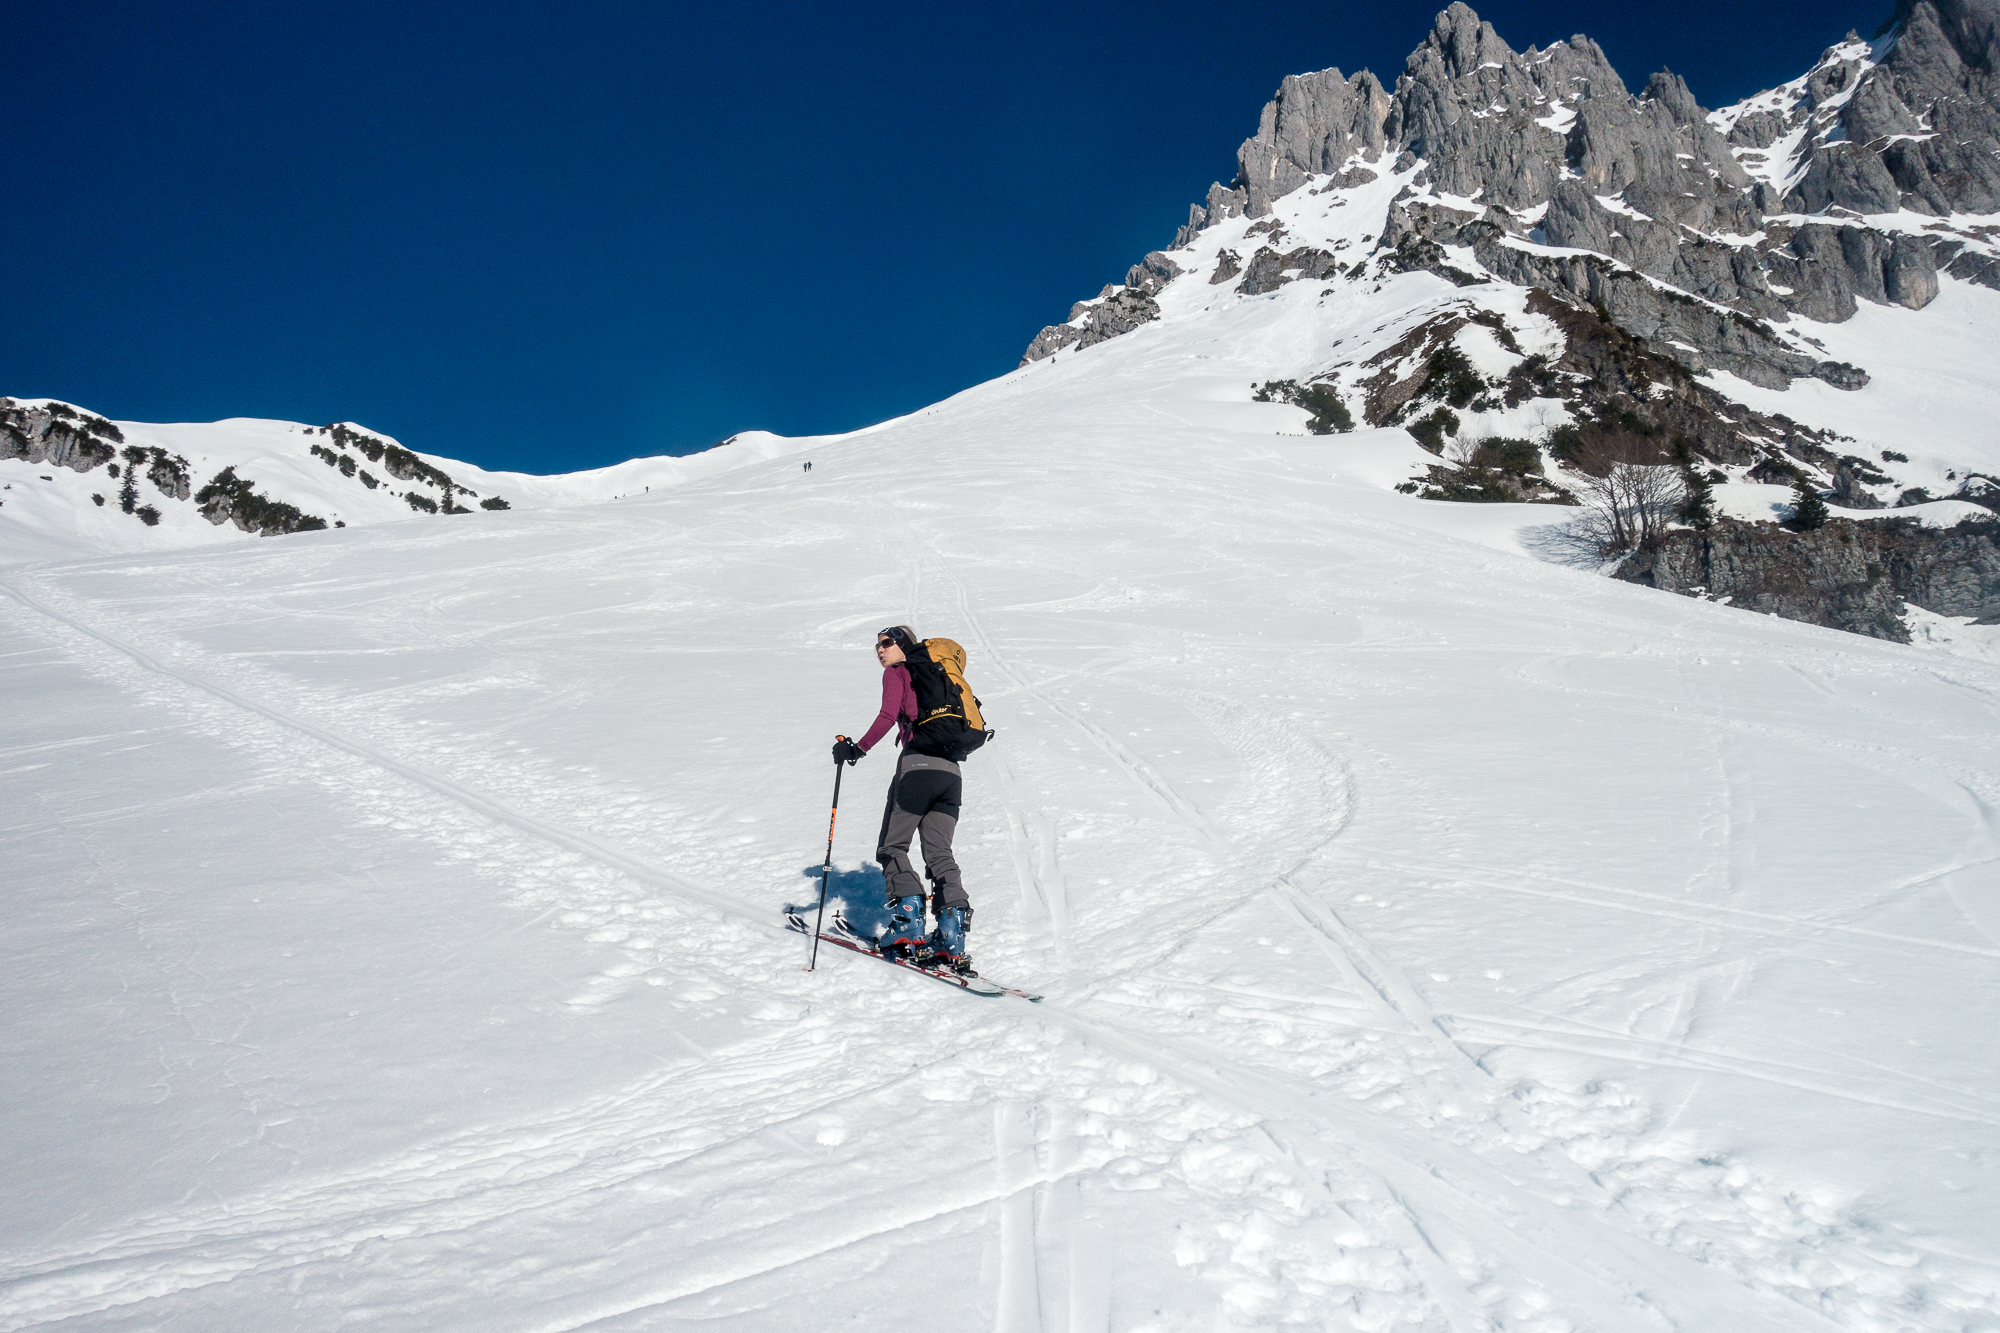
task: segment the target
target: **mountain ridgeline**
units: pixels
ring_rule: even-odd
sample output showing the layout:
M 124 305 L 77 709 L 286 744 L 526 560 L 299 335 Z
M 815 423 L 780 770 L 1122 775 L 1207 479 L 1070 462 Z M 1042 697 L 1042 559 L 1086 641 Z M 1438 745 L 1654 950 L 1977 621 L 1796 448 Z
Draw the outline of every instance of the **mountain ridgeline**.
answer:
M 1775 525 L 1705 517 L 1697 532 L 1646 529 L 1645 543 L 1677 542 L 1678 557 L 1634 560 L 1623 576 L 1699 595 L 1731 586 L 1741 604 L 1887 638 L 1908 637 L 1895 610 L 1944 582 L 1959 591 L 1928 609 L 2000 621 L 2000 468 L 1968 413 L 1938 424 L 1935 467 L 1916 469 L 1905 448 L 1857 438 L 1844 412 L 1785 406 L 1803 381 L 1853 402 L 1884 369 L 1856 350 L 1828 352 L 1828 333 L 1868 306 L 1926 312 L 1950 281 L 2000 292 L 2000 0 L 1902 0 L 1872 40 L 1850 33 L 1802 76 L 1719 111 L 1700 106 L 1681 77 L 1662 69 L 1634 94 L 1586 35 L 1517 52 L 1462 2 L 1444 9 L 1393 85 L 1335 68 L 1285 78 L 1238 152 L 1234 182 L 1212 185 L 1173 240 L 1032 340 L 1022 366 L 1076 353 L 1157 322 L 1306 285 L 1331 312 L 1379 294 L 1397 275 L 1429 273 L 1464 294 L 1398 325 L 1408 292 L 1381 297 L 1384 346 L 1328 346 L 1304 375 L 1293 366 L 1244 391 L 1311 410 L 1314 434 L 1358 417 L 1371 427 L 1401 426 L 1443 462 L 1400 488 L 1428 499 L 1570 502 L 1610 460 L 1680 466 L 1693 484 L 1797 485 L 1850 513 L 1958 501 L 1983 538 L 1935 538 L 1936 514 L 1897 520 L 1896 560 L 1841 559 L 1803 576 L 1816 551 L 1875 549 L 1877 537 L 1778 550 Z M 1461 434 L 1461 413 L 1498 413 L 1542 403 L 1526 439 Z M 1474 323 L 1489 324 L 1514 365 L 1482 377 L 1465 358 Z M 1514 336 L 1538 320 L 1556 341 L 1530 356 Z M 1326 223 L 1334 208 L 1366 216 L 1366 231 Z M 1878 388 L 1922 405 L 1924 385 Z M 1985 337 L 2000 335 L 2000 317 L 1977 313 Z M 1953 566 L 1944 580 L 1923 573 L 1929 559 Z M 1746 596 L 1769 581 L 1783 596 Z
M 239 464 L 225 464 L 196 489 L 188 458 L 161 446 L 128 442 L 118 424 L 58 400 L 24 401 L 0 397 L 0 457 L 89 475 L 101 467 L 109 485 L 90 497 L 101 508 L 115 508 L 154 528 L 167 516 L 161 504 L 189 503 L 211 525 L 233 524 L 241 532 L 267 536 L 346 526 L 345 520 L 322 517 L 261 486 L 255 478 L 239 474 Z M 319 437 L 305 451 L 362 493 L 381 491 L 400 500 L 417 514 L 470 513 L 458 497 L 476 499 L 486 510 L 510 507 L 500 496 L 483 498 L 413 452 L 350 423 L 330 423 L 324 426 L 292 428 L 304 437 Z M 392 482 L 414 483 L 404 490 L 384 489 Z
M 1698 106 L 1682 78 L 1663 70 L 1635 97 L 1588 36 L 1518 53 L 1462 2 L 1443 11 L 1390 92 L 1369 71 L 1346 77 L 1338 68 L 1286 78 L 1239 152 L 1236 182 L 1211 186 L 1167 251 L 1150 253 L 1124 280 L 1033 340 L 1023 363 L 1137 328 L 1152 294 L 1180 270 L 1172 253 L 1224 218 L 1267 216 L 1275 200 L 1306 187 L 1420 164 L 1421 171 L 1389 210 L 1374 255 L 1398 266 L 1457 276 L 1444 248 L 1464 246 L 1497 278 L 1577 296 L 1601 306 L 1615 323 L 1695 371 L 1718 367 L 1767 388 L 1809 375 L 1846 388 L 1867 383 L 1865 369 L 1817 359 L 1785 345 L 1769 326 L 1793 314 L 1838 323 L 1863 300 L 1921 309 L 1937 296 L 1939 270 L 2000 290 L 1994 227 L 1954 225 L 1952 215 L 2000 213 L 2000 5 L 1990 0 L 1906 0 L 1876 43 L 1850 35 L 1805 76 L 1719 112 Z M 1322 276 L 1328 256 L 1267 249 L 1245 267 L 1298 277 Z

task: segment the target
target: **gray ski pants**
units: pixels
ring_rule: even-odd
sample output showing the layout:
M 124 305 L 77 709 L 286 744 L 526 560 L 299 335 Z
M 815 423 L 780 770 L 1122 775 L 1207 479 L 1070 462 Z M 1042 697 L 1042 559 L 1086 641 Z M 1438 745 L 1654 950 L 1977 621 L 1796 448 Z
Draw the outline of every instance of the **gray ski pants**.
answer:
M 960 810 L 962 779 L 958 764 L 935 756 L 905 751 L 900 754 L 886 804 L 877 857 L 883 868 L 889 899 L 924 895 L 923 884 L 907 855 L 913 838 L 920 839 L 923 862 L 934 889 L 934 910 L 970 906 L 951 847 Z

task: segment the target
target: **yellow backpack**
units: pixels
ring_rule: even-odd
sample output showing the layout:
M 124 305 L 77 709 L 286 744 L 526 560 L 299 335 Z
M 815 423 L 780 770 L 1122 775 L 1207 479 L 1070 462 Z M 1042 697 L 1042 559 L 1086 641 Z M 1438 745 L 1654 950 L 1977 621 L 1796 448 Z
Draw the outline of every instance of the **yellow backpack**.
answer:
M 947 638 L 925 639 L 916 652 L 907 655 L 907 664 L 918 703 L 918 714 L 909 748 L 958 763 L 996 734 L 985 726 L 980 703 L 964 677 L 966 654 L 961 645 Z

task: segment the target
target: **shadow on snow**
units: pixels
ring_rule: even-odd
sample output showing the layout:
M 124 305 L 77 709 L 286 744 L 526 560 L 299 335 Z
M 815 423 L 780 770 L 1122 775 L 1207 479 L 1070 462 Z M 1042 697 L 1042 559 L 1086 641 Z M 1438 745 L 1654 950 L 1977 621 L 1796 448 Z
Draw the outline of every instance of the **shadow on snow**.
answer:
M 872 864 L 857 868 L 845 869 L 835 866 L 827 879 L 827 918 L 830 923 L 836 913 L 841 913 L 857 933 L 868 938 L 879 937 L 887 927 L 886 886 L 881 867 Z M 818 886 L 822 873 L 822 864 L 811 864 L 801 871 L 802 876 L 810 880 L 813 893 L 803 902 L 794 905 L 810 919 L 818 904 Z

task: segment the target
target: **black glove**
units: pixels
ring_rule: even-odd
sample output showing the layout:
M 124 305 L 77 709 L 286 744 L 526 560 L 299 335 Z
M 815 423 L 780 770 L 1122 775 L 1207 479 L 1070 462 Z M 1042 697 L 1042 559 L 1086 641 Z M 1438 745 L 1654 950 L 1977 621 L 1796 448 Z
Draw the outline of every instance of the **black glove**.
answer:
M 856 744 L 844 736 L 838 738 L 832 748 L 832 756 L 836 764 L 843 763 L 853 765 L 867 753 Z

